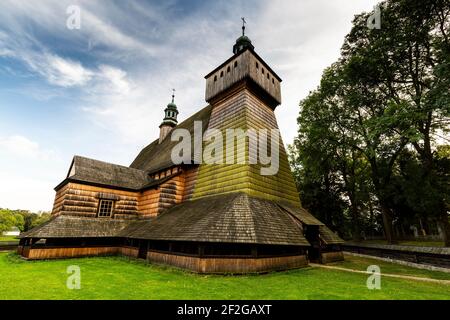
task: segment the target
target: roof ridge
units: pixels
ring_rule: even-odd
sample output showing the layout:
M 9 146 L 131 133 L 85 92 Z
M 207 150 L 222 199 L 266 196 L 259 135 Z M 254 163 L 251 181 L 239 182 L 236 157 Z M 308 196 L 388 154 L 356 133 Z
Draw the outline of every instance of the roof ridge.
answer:
M 94 161 L 106 164 L 124 168 L 142 172 L 146 173 L 145 172 L 147 171 L 123 165 L 105 161 L 87 157 L 86 156 L 74 155 L 73 158 L 73 160 L 77 159 L 81 159 Z

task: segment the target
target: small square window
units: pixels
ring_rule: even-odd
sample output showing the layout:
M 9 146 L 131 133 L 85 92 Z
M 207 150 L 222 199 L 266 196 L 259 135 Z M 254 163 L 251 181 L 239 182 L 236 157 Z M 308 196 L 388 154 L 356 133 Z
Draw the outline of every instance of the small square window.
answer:
M 103 198 L 100 202 L 99 206 L 98 215 L 100 217 L 111 217 L 113 212 L 114 205 L 114 201 L 112 200 L 105 200 Z

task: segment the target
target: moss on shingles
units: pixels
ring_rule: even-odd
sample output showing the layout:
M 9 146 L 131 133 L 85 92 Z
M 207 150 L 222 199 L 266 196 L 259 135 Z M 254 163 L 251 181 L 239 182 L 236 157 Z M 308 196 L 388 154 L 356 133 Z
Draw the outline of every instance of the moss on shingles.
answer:
M 246 164 L 205 164 L 200 165 L 196 184 L 193 195 L 193 200 L 207 196 L 218 194 L 224 194 L 232 192 L 244 192 L 252 196 L 268 200 L 279 201 L 288 201 L 296 205 L 300 206 L 300 202 L 298 194 L 289 165 L 282 141 L 279 146 L 279 171 L 274 175 L 261 176 L 261 164 L 248 164 L 249 154 L 249 143 L 247 137 L 246 141 L 245 154 Z M 238 112 L 215 115 L 213 111 L 210 122 L 218 124 L 214 127 L 220 131 L 225 138 L 227 129 L 237 129 L 248 130 L 249 128 L 256 129 L 269 129 L 274 127 L 275 119 L 257 120 L 253 117 L 249 105 L 243 103 L 243 105 L 237 107 Z M 226 144 L 224 138 L 223 147 L 223 162 L 225 163 L 226 157 Z M 240 153 L 235 146 L 234 152 L 235 160 Z M 219 120 L 212 117 L 224 117 Z

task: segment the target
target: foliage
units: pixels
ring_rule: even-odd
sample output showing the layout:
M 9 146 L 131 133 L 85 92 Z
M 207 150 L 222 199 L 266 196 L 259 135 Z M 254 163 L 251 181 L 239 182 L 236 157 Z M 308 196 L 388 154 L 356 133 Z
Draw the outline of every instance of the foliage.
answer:
M 0 207 L 0 233 L 6 231 L 10 230 L 11 228 L 16 227 L 21 231 L 27 231 L 49 220 L 51 216 L 51 214 L 47 212 L 43 212 L 33 213 L 26 210 L 17 210 L 1 209 Z
M 24 227 L 24 219 L 22 215 L 16 212 L 5 209 L 0 209 L 0 233 L 2 232 L 11 230 L 13 227 L 17 227 L 19 230 L 23 231 Z
M 450 3 L 446 1 L 389 0 L 381 3 L 381 29 L 370 29 L 365 25 L 370 13 L 357 15 L 343 45 L 340 59 L 324 71 L 320 86 L 301 102 L 298 136 L 290 150 L 297 183 L 301 191 L 302 202 L 318 215 L 326 211 L 337 219 L 351 222 L 350 230 L 345 226 L 344 234 L 350 232 L 356 240 L 367 231 L 366 225 L 375 231 L 382 222 L 384 234 L 390 243 L 394 242 L 394 228 L 414 223 L 419 217 L 438 221 L 444 231 L 446 244 L 450 246 L 450 226 L 448 222 L 448 191 L 449 181 L 447 161 L 438 155 L 448 150 L 438 144 L 449 130 L 450 118 L 450 48 L 448 31 L 450 27 Z M 334 199 L 335 205 L 328 203 Z

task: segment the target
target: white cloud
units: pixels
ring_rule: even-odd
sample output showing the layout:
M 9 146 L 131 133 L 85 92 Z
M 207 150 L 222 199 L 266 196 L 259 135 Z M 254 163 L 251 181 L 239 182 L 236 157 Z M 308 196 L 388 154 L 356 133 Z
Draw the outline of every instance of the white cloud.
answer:
M 54 194 L 53 188 L 61 178 L 60 174 L 66 170 L 65 165 L 57 153 L 54 151 L 43 148 L 37 143 L 21 135 L 14 135 L 0 138 L 0 207 L 13 209 L 50 210 L 53 202 Z
M 47 63 L 44 67 L 46 67 L 41 73 L 45 74 L 49 82 L 61 86 L 71 86 L 84 85 L 92 78 L 93 74 L 90 70 L 85 69 L 79 62 L 66 59 L 60 57 L 55 55 L 46 55 Z
M 111 93 L 116 93 L 121 95 L 125 95 L 129 93 L 131 88 L 131 84 L 127 77 L 127 73 L 119 68 L 107 65 L 99 65 L 99 70 L 98 77 L 102 84 L 107 84 L 107 88 L 103 87 L 102 89 L 110 94 Z
M 29 176 L 24 176 L 19 172 L 12 173 L 0 170 L 0 181 L 7 183 L 0 183 L 0 207 L 12 209 L 22 209 L 31 210 L 35 212 L 40 211 L 50 211 L 52 207 L 55 192 L 52 187 L 52 182 L 45 179 L 35 179 Z
M 28 65 L 34 71 L 45 77 L 48 83 L 63 87 L 82 86 L 87 84 L 93 76 L 93 72 L 85 68 L 77 61 L 63 58 L 53 54 L 46 53 L 42 54 L 36 53 L 31 54 L 29 53 L 24 53 L 18 57 L 22 58 Z
M 38 155 L 39 151 L 39 146 L 37 143 L 30 140 L 22 136 L 18 135 L 7 137 L 3 137 L 5 138 L 0 137 L 0 152 L 2 151 L 12 153 L 21 156 L 28 156 L 34 157 Z
M 45 150 L 41 148 L 38 143 L 31 140 L 23 136 L 19 135 L 11 135 L 13 136 L 1 137 L 0 135 L 0 155 L 13 157 L 17 158 L 18 157 L 23 159 L 32 160 L 40 159 L 41 160 L 45 160 L 54 159 L 56 156 L 55 152 L 51 150 Z

